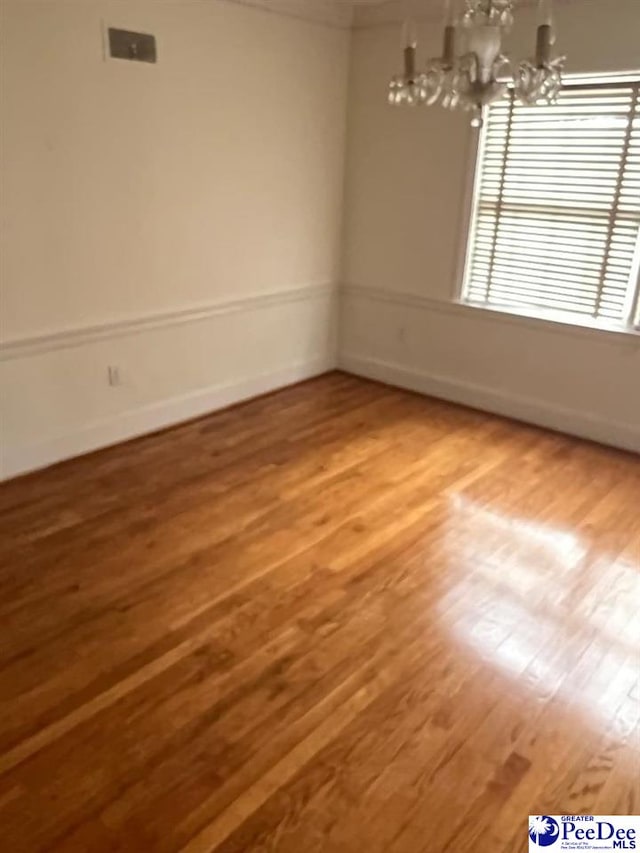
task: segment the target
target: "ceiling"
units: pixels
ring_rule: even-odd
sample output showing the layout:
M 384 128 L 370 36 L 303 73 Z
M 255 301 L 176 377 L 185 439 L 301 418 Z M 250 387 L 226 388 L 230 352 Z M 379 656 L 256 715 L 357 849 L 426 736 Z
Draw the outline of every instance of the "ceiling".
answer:
M 398 11 L 407 0 L 230 0 L 234 2 L 257 7 L 274 12 L 312 20 L 340 27 L 350 27 L 353 23 L 357 23 L 370 12 L 378 13 L 383 9 L 396 20 L 400 15 Z M 442 0 L 409 0 L 420 7 L 430 7 L 434 9 L 440 9 Z
M 231 0 L 229 1 L 257 7 L 273 12 L 307 19 L 338 27 L 367 26 L 401 20 L 408 7 L 414 16 L 421 18 L 439 18 L 442 14 L 444 0 Z M 537 0 L 516 0 L 516 7 L 534 4 Z M 570 0 L 556 0 L 556 2 L 570 2 Z

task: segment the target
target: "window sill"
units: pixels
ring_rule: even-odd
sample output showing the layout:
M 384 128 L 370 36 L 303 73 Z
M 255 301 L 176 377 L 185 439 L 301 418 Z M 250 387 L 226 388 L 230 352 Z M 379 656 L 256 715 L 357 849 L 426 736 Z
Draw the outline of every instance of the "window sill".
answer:
M 640 342 L 640 328 L 622 324 L 598 322 L 578 315 L 568 316 L 562 313 L 546 312 L 539 313 L 525 310 L 478 303 L 462 299 L 456 299 L 454 304 L 463 308 L 481 312 L 489 316 L 493 315 L 502 320 L 511 320 L 518 323 L 525 322 L 530 325 L 543 326 L 558 331 L 562 328 L 566 331 L 587 332 L 592 332 L 597 334 L 612 335 L 619 339 L 627 339 Z

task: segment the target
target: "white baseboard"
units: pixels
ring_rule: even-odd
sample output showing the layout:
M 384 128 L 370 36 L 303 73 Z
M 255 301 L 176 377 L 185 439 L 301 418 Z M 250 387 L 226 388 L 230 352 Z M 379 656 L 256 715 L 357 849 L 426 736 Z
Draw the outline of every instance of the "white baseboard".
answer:
M 261 374 L 238 381 L 204 388 L 91 423 L 80 430 L 38 444 L 3 448 L 0 463 L 0 481 L 142 435 L 209 413 L 241 401 L 321 374 L 336 367 L 335 358 L 328 356 L 320 356 L 303 363 L 294 364 L 273 372 Z
M 507 394 L 489 387 L 465 382 L 442 376 L 432 375 L 380 360 L 342 353 L 339 357 L 339 368 L 350 373 L 446 400 L 612 446 L 640 453 L 640 427 L 608 420 L 582 412 L 554 405 L 546 401 Z
M 95 422 L 77 431 L 36 444 L 3 448 L 0 471 L 0 481 L 173 425 L 217 410 L 241 401 L 321 374 L 336 367 L 335 358 L 328 356 L 320 356 L 311 360 L 268 373 L 264 373 L 235 382 L 208 387 Z M 630 424 L 623 424 L 550 404 L 544 401 L 504 394 L 491 388 L 415 371 L 393 363 L 342 353 L 336 365 L 347 372 L 418 392 L 631 451 L 640 452 L 640 429 Z

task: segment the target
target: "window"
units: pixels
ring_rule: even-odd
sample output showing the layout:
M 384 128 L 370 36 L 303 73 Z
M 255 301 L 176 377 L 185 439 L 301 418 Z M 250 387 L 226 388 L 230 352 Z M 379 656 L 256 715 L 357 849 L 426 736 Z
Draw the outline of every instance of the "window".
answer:
M 598 82 L 570 81 L 564 86 L 557 105 L 529 107 L 516 103 L 514 95 L 488 108 L 479 150 L 471 233 L 462 299 L 470 304 L 563 321 L 628 329 L 638 324 L 638 267 L 640 256 L 640 80 L 601 78 Z

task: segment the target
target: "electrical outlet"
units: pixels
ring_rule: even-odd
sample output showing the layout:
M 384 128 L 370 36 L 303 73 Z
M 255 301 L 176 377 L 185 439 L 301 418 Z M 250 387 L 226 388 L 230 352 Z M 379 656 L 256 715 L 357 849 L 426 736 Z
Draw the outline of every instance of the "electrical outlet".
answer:
M 116 387 L 121 385 L 121 381 L 120 368 L 117 366 L 109 365 L 107 374 L 108 382 L 109 386 Z

